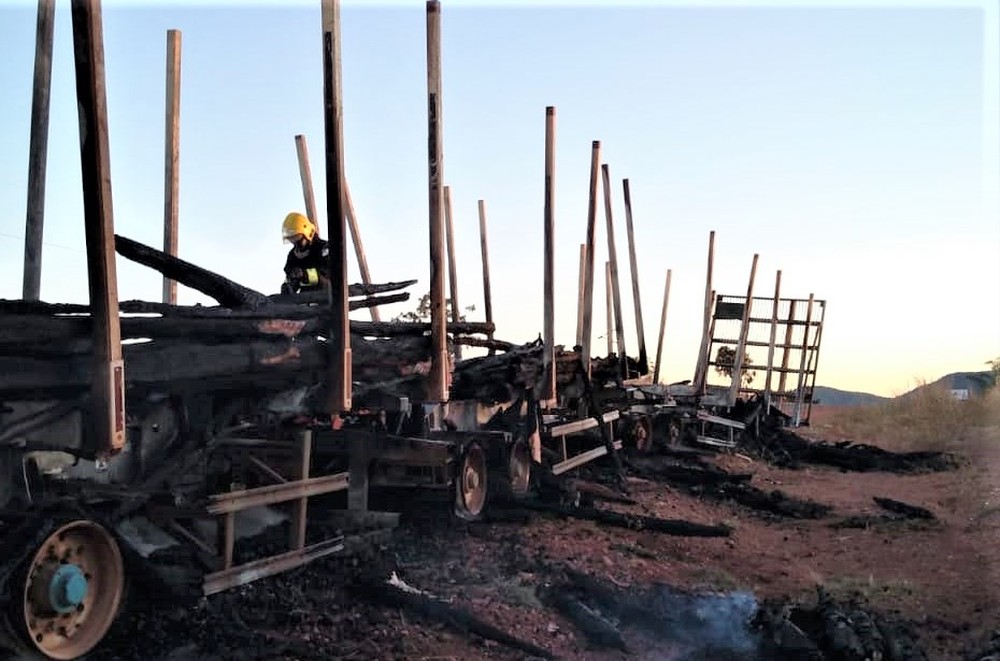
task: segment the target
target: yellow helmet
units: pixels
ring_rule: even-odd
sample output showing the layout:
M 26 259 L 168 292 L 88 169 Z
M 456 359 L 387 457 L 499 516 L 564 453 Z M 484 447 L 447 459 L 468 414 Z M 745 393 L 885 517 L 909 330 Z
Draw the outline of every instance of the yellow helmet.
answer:
M 311 242 L 317 232 L 316 228 L 312 222 L 304 215 L 296 212 L 292 212 L 287 215 L 283 221 L 282 228 L 283 241 L 291 243 L 294 236 L 301 235 Z

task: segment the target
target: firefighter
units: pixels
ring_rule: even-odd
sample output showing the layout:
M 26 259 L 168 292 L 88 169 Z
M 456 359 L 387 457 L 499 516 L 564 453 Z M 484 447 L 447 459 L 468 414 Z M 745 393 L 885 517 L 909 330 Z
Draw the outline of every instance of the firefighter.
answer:
M 283 222 L 282 229 L 283 241 L 292 244 L 284 266 L 285 280 L 281 289 L 282 293 L 295 293 L 318 290 L 329 286 L 328 256 L 329 252 L 328 242 L 317 236 L 317 228 L 305 215 L 293 211 L 287 215 Z

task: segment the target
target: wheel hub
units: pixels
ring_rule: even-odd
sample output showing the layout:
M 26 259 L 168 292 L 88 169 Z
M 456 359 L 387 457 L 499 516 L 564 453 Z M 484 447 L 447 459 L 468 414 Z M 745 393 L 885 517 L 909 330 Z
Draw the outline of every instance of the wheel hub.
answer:
M 100 642 L 115 619 L 124 588 L 124 567 L 120 551 L 113 537 L 101 526 L 91 521 L 79 520 L 60 527 L 43 542 L 28 565 L 25 574 L 22 629 L 41 654 L 51 659 L 73 659 L 87 653 Z
M 79 605 L 83 602 L 87 594 L 88 582 L 83 570 L 75 564 L 66 564 L 58 567 L 54 573 L 49 583 L 48 596 L 48 604 L 51 609 L 60 614 L 72 612 Z

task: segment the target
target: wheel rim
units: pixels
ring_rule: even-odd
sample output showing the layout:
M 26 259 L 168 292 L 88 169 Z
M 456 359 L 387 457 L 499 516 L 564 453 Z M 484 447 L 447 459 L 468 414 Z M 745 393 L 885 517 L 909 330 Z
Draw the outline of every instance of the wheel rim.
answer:
M 530 483 L 530 456 L 527 442 L 522 439 L 515 442 L 511 448 L 509 460 L 509 475 L 511 490 L 515 495 L 523 495 L 528 492 Z
M 652 426 L 648 416 L 640 416 L 636 421 L 635 431 L 636 445 L 637 449 L 644 452 L 648 452 L 652 447 Z
M 23 597 L 24 629 L 37 650 L 52 659 L 65 660 L 77 658 L 94 648 L 106 634 L 116 616 L 123 592 L 124 570 L 121 554 L 117 544 L 105 528 L 91 521 L 81 520 L 66 524 L 51 534 L 39 548 L 32 559 L 26 576 Z
M 486 465 L 485 454 L 480 446 L 473 444 L 466 449 L 456 484 L 456 510 L 460 517 L 467 518 L 474 518 L 480 515 L 485 504 L 487 484 Z

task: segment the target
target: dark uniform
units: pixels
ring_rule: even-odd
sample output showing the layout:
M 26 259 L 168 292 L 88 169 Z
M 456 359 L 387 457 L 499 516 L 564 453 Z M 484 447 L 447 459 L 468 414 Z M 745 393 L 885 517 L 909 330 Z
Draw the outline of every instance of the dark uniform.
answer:
M 329 251 L 328 242 L 316 236 L 305 250 L 300 250 L 295 246 L 289 251 L 284 269 L 286 280 L 282 287 L 282 293 L 295 293 L 319 290 L 324 286 L 322 279 L 329 280 L 328 259 Z

